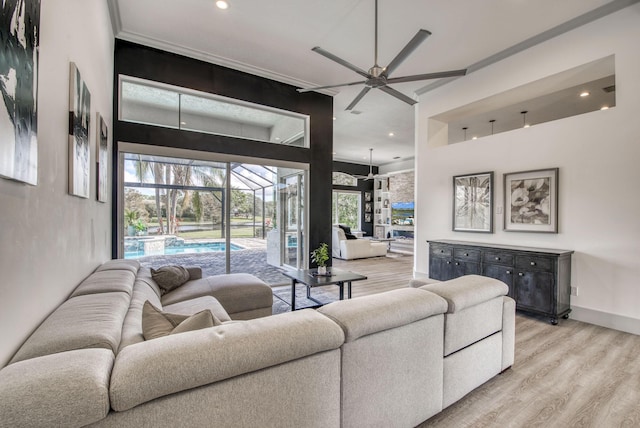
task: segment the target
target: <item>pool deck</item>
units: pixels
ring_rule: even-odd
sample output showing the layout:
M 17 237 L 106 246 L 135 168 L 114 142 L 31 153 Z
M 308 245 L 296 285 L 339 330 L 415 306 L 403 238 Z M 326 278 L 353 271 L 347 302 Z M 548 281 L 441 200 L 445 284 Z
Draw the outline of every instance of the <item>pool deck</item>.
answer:
M 267 263 L 266 240 L 258 238 L 233 238 L 231 242 L 244 248 L 243 250 L 236 250 L 231 252 L 231 273 L 251 273 L 272 286 L 284 285 L 289 284 L 289 280 L 281 273 L 281 269 Z M 156 268 L 167 265 L 200 266 L 205 276 L 224 274 L 226 270 L 225 252 L 207 252 L 173 255 L 161 255 L 147 256 L 136 258 L 142 266 Z M 188 240 L 192 242 L 224 242 L 224 240 L 199 239 L 201 240 Z

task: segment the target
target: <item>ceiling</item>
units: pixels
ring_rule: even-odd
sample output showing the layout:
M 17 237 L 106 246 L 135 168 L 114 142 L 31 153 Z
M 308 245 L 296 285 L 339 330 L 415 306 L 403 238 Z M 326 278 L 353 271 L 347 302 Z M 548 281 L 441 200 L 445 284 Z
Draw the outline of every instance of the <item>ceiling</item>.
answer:
M 262 0 L 228 0 L 229 9 L 219 10 L 212 0 L 108 0 L 117 37 L 204 60 L 303 87 L 329 85 L 360 80 L 357 74 L 310 50 L 316 45 L 367 71 L 374 63 L 374 0 L 277 0 L 269 2 Z M 421 28 L 432 33 L 390 77 L 396 77 L 471 67 L 471 73 L 485 60 L 550 31 L 568 22 L 577 25 L 630 4 L 635 0 L 536 0 L 486 0 L 480 1 L 458 0 L 379 0 L 379 38 L 378 55 L 380 66 L 386 66 Z M 360 115 L 343 110 L 363 87 L 359 85 L 334 90 L 334 160 L 368 164 L 369 148 L 373 148 L 373 163 L 379 165 L 414 158 L 414 108 L 378 90 L 372 90 L 355 108 Z M 392 85 L 398 90 L 415 99 L 415 91 L 425 92 L 433 80 Z

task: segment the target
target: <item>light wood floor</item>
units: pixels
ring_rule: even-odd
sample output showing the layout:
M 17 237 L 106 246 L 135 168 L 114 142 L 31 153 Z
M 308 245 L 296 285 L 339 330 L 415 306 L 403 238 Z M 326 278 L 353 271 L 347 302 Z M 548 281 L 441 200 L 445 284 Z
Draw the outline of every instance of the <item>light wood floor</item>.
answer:
M 555 327 L 545 321 L 518 312 L 516 316 L 516 334 L 515 363 L 513 367 L 470 393 L 464 398 L 422 424 L 419 428 L 436 427 L 454 428 L 467 427 L 640 427 L 640 336 L 633 335 L 572 320 L 563 320 Z M 367 275 L 369 280 L 353 283 L 353 297 L 406 286 L 412 275 L 413 259 L 410 255 L 396 258 L 387 257 L 344 262 L 334 259 L 334 266 Z

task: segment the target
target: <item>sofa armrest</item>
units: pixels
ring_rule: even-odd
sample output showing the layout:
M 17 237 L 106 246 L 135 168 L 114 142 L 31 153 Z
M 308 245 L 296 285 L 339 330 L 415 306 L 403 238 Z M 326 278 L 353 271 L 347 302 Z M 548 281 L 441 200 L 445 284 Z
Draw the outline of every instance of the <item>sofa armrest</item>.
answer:
M 455 313 L 467 308 L 483 303 L 497 297 L 506 295 L 508 292 L 508 286 L 504 283 L 493 278 L 476 275 L 466 275 L 448 281 L 420 286 L 419 289 L 430 291 L 444 298 L 448 304 L 448 308 L 447 313 Z
M 437 295 L 419 290 L 406 288 L 349 300 L 337 301 L 319 308 L 319 312 L 336 322 L 343 329 L 346 342 L 350 342 L 364 336 L 402 326 L 431 316 L 445 313 L 447 308 L 447 302 Z
M 202 277 L 202 269 L 199 267 L 186 267 L 187 271 L 188 271 L 190 276 L 190 280 L 199 279 L 203 278 Z
M 0 425 L 13 427 L 84 426 L 102 419 L 106 416 L 110 408 L 108 391 L 110 375 L 113 364 L 114 356 L 111 350 L 103 349 L 85 349 L 58 353 L 26 360 L 11 364 L 0 371 Z
M 226 323 L 220 326 L 168 336 L 128 346 L 117 355 L 111 380 L 110 395 L 112 408 L 117 411 L 124 411 L 143 403 L 163 396 L 209 384 L 325 351 L 339 348 L 344 341 L 343 331 L 334 322 L 310 309 L 236 323 Z
M 503 341 L 502 358 L 502 372 L 514 364 L 515 346 L 515 315 L 516 303 L 514 299 L 504 296 L 503 299 L 503 314 L 502 337 Z

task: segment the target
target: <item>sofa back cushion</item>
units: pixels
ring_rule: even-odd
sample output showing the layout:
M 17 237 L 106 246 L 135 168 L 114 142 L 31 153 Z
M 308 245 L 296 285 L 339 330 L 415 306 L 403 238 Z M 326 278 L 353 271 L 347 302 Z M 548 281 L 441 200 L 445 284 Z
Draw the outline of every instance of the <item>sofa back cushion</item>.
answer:
M 142 312 L 145 301 L 147 301 L 159 308 L 163 308 L 160 299 L 160 293 L 156 286 L 151 285 L 150 282 L 155 285 L 149 274 L 148 278 L 139 276 L 136 279 L 130 305 L 122 326 L 122 335 L 119 347 L 118 352 L 125 347 L 135 343 L 143 342 L 145 340 L 142 331 Z M 143 269 L 139 271 L 142 273 Z
M 27 340 L 12 359 L 11 363 L 55 353 L 73 350 L 92 348 L 106 348 L 116 353 L 120 342 L 123 322 L 130 303 L 130 296 L 122 292 L 104 293 L 84 295 L 71 298 L 58 307 L 36 330 Z
M 73 297 L 90 294 L 113 292 L 123 292 L 131 296 L 135 279 L 135 273 L 125 269 L 126 270 L 107 270 L 97 271 L 93 273 L 78 285 L 71 295 Z
M 84 349 L 58 353 L 11 364 L 0 371 L 0 427 L 67 427 L 84 426 L 105 418 L 110 408 L 109 395 L 110 377 L 114 359 L 113 353 L 106 349 Z

